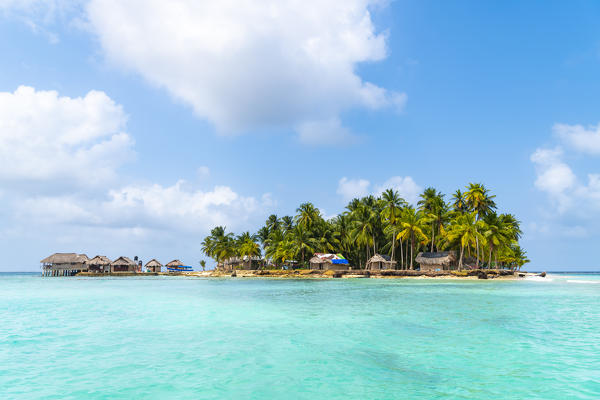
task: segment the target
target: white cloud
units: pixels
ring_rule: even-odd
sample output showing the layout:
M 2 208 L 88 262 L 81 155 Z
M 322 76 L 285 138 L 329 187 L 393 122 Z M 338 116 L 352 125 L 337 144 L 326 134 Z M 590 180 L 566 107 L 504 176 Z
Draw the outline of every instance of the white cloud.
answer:
M 260 202 L 254 198 L 241 196 L 226 186 L 217 186 L 209 191 L 187 189 L 183 180 L 166 187 L 158 184 L 146 185 L 131 185 L 115 189 L 110 189 L 100 201 L 81 196 L 73 195 L 46 196 L 32 197 L 18 203 L 16 210 L 21 217 L 28 217 L 46 224 L 61 224 L 88 227 L 108 228 L 118 230 L 139 229 L 143 231 L 159 230 L 167 231 L 205 232 L 216 225 L 225 225 L 229 228 L 243 226 L 252 213 L 261 212 L 263 208 L 271 204 L 269 196 L 265 195 Z
M 341 195 L 345 202 L 357 197 L 360 198 L 370 194 L 379 195 L 384 191 L 388 189 L 392 189 L 398 191 L 399 195 L 410 203 L 416 204 L 419 195 L 422 191 L 422 187 L 416 184 L 410 175 L 405 177 L 399 176 L 394 176 L 385 181 L 383 184 L 376 186 L 372 191 L 370 181 L 363 179 L 349 179 L 345 176 L 339 181 L 338 186 L 337 193 Z
M 363 197 L 369 194 L 370 181 L 363 179 L 348 179 L 347 177 L 343 177 L 338 184 L 337 193 L 346 201 L 350 200 L 357 197 Z
M 355 72 L 357 63 L 379 61 L 386 57 L 386 33 L 377 33 L 368 8 L 378 1 L 364 0 L 333 1 L 325 0 L 302 2 L 291 0 L 237 1 L 200 2 L 193 0 L 141 0 L 124 2 L 117 0 L 90 0 L 87 9 L 90 28 L 97 36 L 108 59 L 115 64 L 137 72 L 150 82 L 165 89 L 176 98 L 192 106 L 196 114 L 211 121 L 223 132 L 239 132 L 267 128 L 286 129 L 294 126 L 303 141 L 314 142 L 318 134 L 322 141 L 341 140 L 348 136 L 338 119 L 341 112 L 353 107 L 377 109 L 384 107 L 402 108 L 406 99 L 405 94 L 392 92 L 361 79 Z
M 419 194 L 423 191 L 422 187 L 416 184 L 413 179 L 409 176 L 404 177 L 396 176 L 389 179 L 377 188 L 376 192 L 379 194 L 388 189 L 392 189 L 398 191 L 399 195 L 407 201 L 412 204 L 417 204 Z
M 580 152 L 595 155 L 600 155 L 600 125 L 586 127 L 579 125 L 555 124 L 553 128 L 554 133 L 570 147 Z
M 347 144 L 355 141 L 355 137 L 350 132 L 347 128 L 343 127 L 339 118 L 336 117 L 325 120 L 319 121 L 307 121 L 300 124 L 296 129 L 298 133 L 300 141 L 307 144 L 321 145 L 339 143 L 345 143 Z
M 0 166 L 0 181 L 11 182 L 22 185 L 30 181 L 64 185 L 95 186 L 114 179 L 117 168 L 134 157 L 132 148 L 133 140 L 124 130 L 127 117 L 121 108 L 103 92 L 91 91 L 81 98 L 60 97 L 56 91 L 37 91 L 32 87 L 21 86 L 13 93 L 0 91 L 0 158 L 3 162 Z
M 539 148 L 531 155 L 530 159 L 534 163 L 536 171 L 536 179 L 534 184 L 537 189 L 546 192 L 559 213 L 564 213 L 568 211 L 576 213 L 584 213 L 592 208 L 600 208 L 600 175 L 596 174 L 588 174 L 588 179 L 587 183 L 582 183 L 577 177 L 570 166 L 563 161 L 563 150 L 559 147 L 553 149 Z

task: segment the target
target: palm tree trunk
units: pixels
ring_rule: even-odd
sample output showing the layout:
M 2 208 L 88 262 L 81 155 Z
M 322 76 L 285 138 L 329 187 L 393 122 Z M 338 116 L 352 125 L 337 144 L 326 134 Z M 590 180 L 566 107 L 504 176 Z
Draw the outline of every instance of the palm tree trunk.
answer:
M 492 252 L 492 246 L 490 243 L 489 258 L 488 265 L 488 269 L 491 269 Z
M 475 230 L 476 234 L 476 267 L 479 268 L 479 243 L 478 241 L 477 230 Z
M 462 270 L 463 262 L 464 246 L 461 242 L 461 250 L 459 264 L 459 271 L 461 271 Z
M 392 236 L 392 243 L 391 258 L 392 263 L 394 260 L 394 256 L 395 240 L 395 234 L 393 231 Z
M 431 249 L 432 254 L 434 250 L 434 246 L 435 230 L 435 223 L 432 223 L 432 232 Z
M 410 265 L 410 269 L 412 270 L 414 269 L 413 264 L 414 254 L 414 234 L 412 234 L 411 237 L 411 254 Z
M 374 235 L 374 231 L 372 234 L 373 244 L 373 248 L 374 252 L 373 255 L 377 254 L 376 253 L 376 244 Z
M 400 241 L 400 251 L 401 255 L 400 262 L 400 269 L 403 269 L 403 263 L 404 259 L 403 254 L 403 244 L 401 238 Z

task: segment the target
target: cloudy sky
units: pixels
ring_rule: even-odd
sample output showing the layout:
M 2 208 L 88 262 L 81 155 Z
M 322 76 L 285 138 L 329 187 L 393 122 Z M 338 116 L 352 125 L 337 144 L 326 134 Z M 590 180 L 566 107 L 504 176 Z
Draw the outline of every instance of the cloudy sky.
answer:
M 169 260 L 178 257 L 191 266 L 199 263 L 202 236 L 217 223 L 235 231 L 256 230 L 270 213 L 293 214 L 299 203 L 312 200 L 327 216 L 339 213 L 349 199 L 393 187 L 413 203 L 422 189 L 430 185 L 448 194 L 470 182 L 484 182 L 497 196 L 500 211 L 515 213 L 524 225 L 523 243 L 532 262 L 528 269 L 595 269 L 588 255 L 600 241 L 600 79 L 600 3 L 593 1 L 466 2 L 359 0 L 330 1 L 246 0 L 207 2 L 194 0 L 0 0 L 0 271 L 39 270 L 39 260 L 54 252 L 79 252 Z

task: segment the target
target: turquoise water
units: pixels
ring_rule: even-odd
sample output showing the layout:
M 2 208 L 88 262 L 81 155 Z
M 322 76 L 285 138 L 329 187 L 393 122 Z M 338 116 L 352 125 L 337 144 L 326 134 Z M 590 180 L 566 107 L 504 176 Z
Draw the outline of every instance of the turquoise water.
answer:
M 544 281 L 515 281 L 378 280 L 374 279 L 297 281 L 291 280 L 167 278 L 42 278 L 34 275 L 0 275 L 0 398 L 5 399 L 338 399 L 600 399 L 600 275 L 551 276 Z

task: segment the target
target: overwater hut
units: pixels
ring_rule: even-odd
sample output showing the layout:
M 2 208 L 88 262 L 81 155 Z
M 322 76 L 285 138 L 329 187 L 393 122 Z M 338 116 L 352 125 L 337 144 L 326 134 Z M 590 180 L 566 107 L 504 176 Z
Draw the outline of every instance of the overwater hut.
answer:
M 113 273 L 118 272 L 116 273 L 123 272 L 130 272 L 132 273 L 137 271 L 137 264 L 132 260 L 127 257 L 122 256 L 114 260 L 110 265 L 110 272 Z
M 40 261 L 42 265 L 43 273 L 44 276 L 71 276 L 83 271 L 87 271 L 86 261 L 88 261 L 87 255 L 74 253 L 56 253 Z
M 349 264 L 347 260 L 340 254 L 335 254 L 315 253 L 313 257 L 309 261 L 310 269 L 317 270 L 345 270 L 349 268 Z
M 456 265 L 456 253 L 453 251 L 447 251 L 443 252 L 419 252 L 415 260 L 420 266 L 420 271 L 435 271 L 448 270 Z
M 91 259 L 86 262 L 88 272 L 93 273 L 110 273 L 110 266 L 111 262 L 109 258 L 105 256 L 97 255 Z
M 396 261 L 391 261 L 391 257 L 385 255 L 376 254 L 370 258 L 367 262 L 366 267 L 367 270 L 392 270 L 396 268 Z
M 145 266 L 146 272 L 161 272 L 162 267 L 163 265 L 155 259 L 153 259 L 146 263 Z

